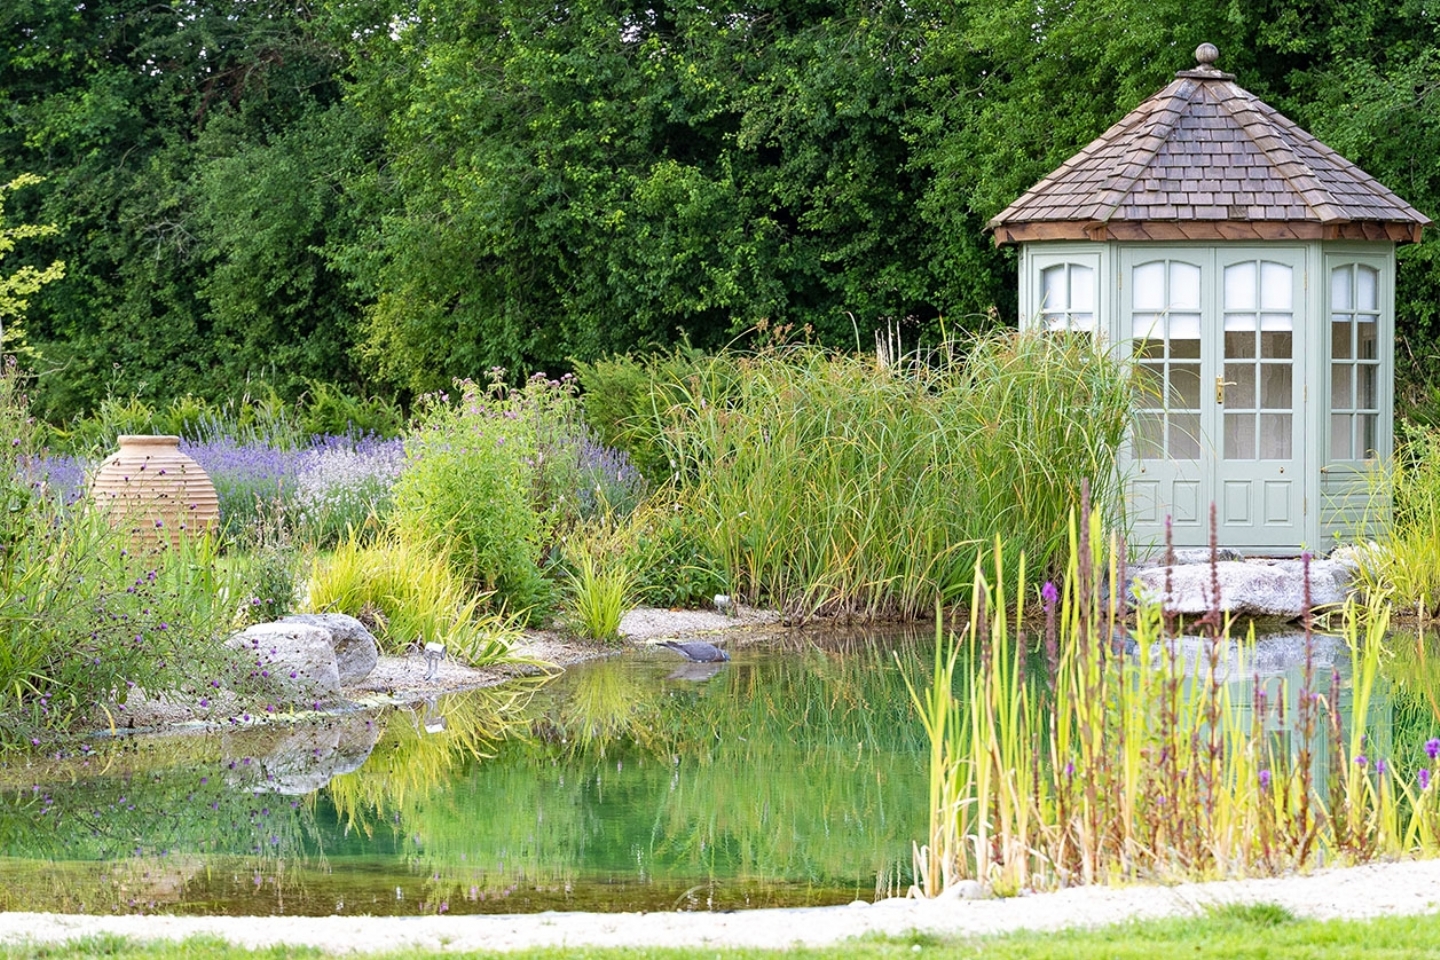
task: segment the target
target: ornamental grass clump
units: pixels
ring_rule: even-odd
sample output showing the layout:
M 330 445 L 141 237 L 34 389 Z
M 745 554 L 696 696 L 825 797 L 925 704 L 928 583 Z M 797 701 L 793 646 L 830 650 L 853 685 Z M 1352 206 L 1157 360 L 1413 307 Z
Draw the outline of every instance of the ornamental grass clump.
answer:
M 1384 594 L 1401 609 L 1418 611 L 1423 620 L 1440 612 L 1440 430 L 1429 428 L 1403 429 L 1396 458 L 1390 469 L 1372 474 L 1371 507 L 1365 524 L 1368 530 L 1378 531 L 1377 544 L 1360 552 L 1361 572 L 1370 592 Z
M 451 569 L 442 550 L 431 544 L 413 541 L 392 533 L 365 542 L 353 535 L 342 541 L 331 554 L 313 559 L 304 603 L 306 611 L 342 613 L 357 617 L 371 629 L 385 652 L 398 655 L 430 642 L 443 644 L 449 657 L 476 666 L 508 659 L 516 631 L 509 620 L 486 611 L 487 596 L 474 593 Z
M 969 623 L 960 633 L 937 637 L 936 667 L 928 688 L 910 688 L 930 743 L 932 822 L 927 842 L 916 847 L 915 875 L 918 892 L 932 897 L 960 879 L 977 879 L 1001 892 L 1087 883 L 1273 875 L 1331 864 L 1438 852 L 1435 764 L 1440 744 L 1418 756 L 1391 755 L 1367 725 L 1389 616 L 1384 604 L 1346 605 L 1340 642 L 1348 652 L 1348 671 L 1322 667 L 1307 614 L 1303 663 L 1296 677 L 1267 677 L 1247 670 L 1247 645 L 1231 642 L 1230 623 L 1215 610 L 1198 624 L 1199 636 L 1179 634 L 1177 621 L 1157 606 L 1139 608 L 1128 632 L 1123 599 L 1112 585 L 1124 584 L 1120 547 L 1104 550 L 1099 516 L 1091 513 L 1085 523 L 1071 525 L 1070 559 L 1061 589 L 1047 583 L 1043 592 L 1045 665 L 1036 668 L 1021 623 L 1023 603 L 1009 610 L 1009 597 L 1025 596 L 1023 571 L 1005 570 L 999 549 L 984 571 L 977 568 Z M 1349 722 L 1339 710 L 1342 699 L 1349 704 Z
M 1118 494 L 1115 457 L 1129 417 L 1130 390 L 1124 368 L 1085 339 L 1008 332 L 888 363 L 806 347 L 772 349 L 753 355 L 724 354 L 698 366 L 682 385 L 684 399 L 660 410 L 676 481 L 692 503 L 695 526 L 729 575 L 732 594 L 750 604 L 776 606 L 793 619 L 840 614 L 872 618 L 921 616 L 938 597 L 946 604 L 963 599 L 982 549 L 1001 533 L 1011 561 L 1023 552 L 1043 569 L 1055 569 L 1063 554 L 1066 513 L 1079 497 L 1073 479 L 1091 477 L 1100 502 L 1113 506 Z M 677 384 L 656 391 L 667 397 Z
M 622 551 L 623 531 L 600 519 L 576 531 L 566 542 L 564 552 L 569 571 L 566 578 L 564 612 L 570 630 L 579 637 L 601 643 L 620 643 L 619 627 L 626 612 L 630 609 L 634 578 Z

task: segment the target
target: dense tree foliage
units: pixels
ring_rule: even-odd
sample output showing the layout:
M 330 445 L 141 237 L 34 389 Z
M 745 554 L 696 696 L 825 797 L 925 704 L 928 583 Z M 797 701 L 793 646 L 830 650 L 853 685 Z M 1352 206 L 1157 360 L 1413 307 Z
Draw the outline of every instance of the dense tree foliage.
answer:
M 1437 23 L 1420 0 L 1238 0 L 1203 6 L 1175 0 L 1086 0 L 1042 6 L 1027 0 L 722 0 L 715 2 L 384 0 L 111 0 L 98 4 L 12 0 L 0 14 L 0 183 L 28 170 L 47 180 L 15 198 L 20 220 L 59 224 L 61 234 L 28 250 L 36 266 L 65 259 L 68 275 L 33 298 L 29 338 L 43 356 L 40 396 L 52 416 L 91 406 L 108 390 L 218 395 L 256 376 L 290 397 L 318 379 L 358 391 L 424 391 L 499 364 L 520 372 L 649 345 L 719 345 L 758 326 L 789 325 L 833 344 L 868 344 L 872 329 L 898 323 L 905 343 L 1014 316 L 1014 261 L 982 232 L 986 219 L 1168 79 L 1208 39 L 1240 81 L 1432 215 L 1440 209 Z M 1399 305 L 1402 363 L 1414 382 L 1440 365 L 1440 248 L 1433 239 L 1402 252 Z

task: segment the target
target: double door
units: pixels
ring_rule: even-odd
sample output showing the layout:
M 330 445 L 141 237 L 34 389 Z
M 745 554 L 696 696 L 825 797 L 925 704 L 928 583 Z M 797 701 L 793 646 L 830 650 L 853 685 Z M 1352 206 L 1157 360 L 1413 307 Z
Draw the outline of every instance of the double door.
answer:
M 1168 516 L 1176 546 L 1199 546 L 1209 543 L 1210 507 L 1214 503 L 1220 545 L 1260 549 L 1293 546 L 1302 531 L 1307 503 L 1305 485 L 1305 265 L 1303 249 L 1213 248 L 1160 252 L 1131 248 L 1121 254 L 1119 302 L 1120 339 L 1132 353 L 1138 383 L 1136 417 L 1128 454 L 1129 503 L 1136 541 L 1162 544 Z

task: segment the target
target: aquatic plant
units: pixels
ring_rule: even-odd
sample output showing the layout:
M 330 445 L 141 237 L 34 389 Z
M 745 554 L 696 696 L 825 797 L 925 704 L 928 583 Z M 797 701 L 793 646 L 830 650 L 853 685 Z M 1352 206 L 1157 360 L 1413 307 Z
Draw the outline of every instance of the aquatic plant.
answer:
M 1378 544 L 1359 552 L 1361 574 L 1369 591 L 1386 594 L 1399 608 L 1418 611 L 1423 619 L 1440 612 L 1440 430 L 1401 425 L 1397 454 L 1389 469 L 1373 471 L 1370 478 L 1370 504 L 1364 524 L 1366 530 L 1379 530 Z
M 656 384 L 657 431 L 669 445 L 674 480 L 687 494 L 695 530 L 729 574 L 731 593 L 752 604 L 771 604 L 796 619 L 823 614 L 918 617 L 939 597 L 947 604 L 964 599 L 979 552 L 999 533 L 1010 560 L 1025 552 L 1040 569 L 1055 569 L 1063 555 L 1066 511 L 1079 500 L 1077 478 L 1092 478 L 1098 502 L 1114 507 L 1118 491 L 1114 460 L 1129 417 L 1130 389 L 1123 368 L 1086 340 L 1011 333 L 947 345 L 930 354 L 885 362 L 802 347 L 773 349 L 753 355 L 723 354 L 698 365 L 682 384 Z
M 927 844 L 917 849 L 917 888 L 930 896 L 959 879 L 975 878 L 1000 891 L 1145 878 L 1166 880 L 1277 873 L 1334 863 L 1436 851 L 1434 758 L 1391 755 L 1380 741 L 1367 743 L 1370 700 L 1376 686 L 1389 609 L 1374 599 L 1362 610 L 1352 601 L 1344 611 L 1343 641 L 1350 652 L 1349 675 L 1317 667 L 1314 635 L 1306 618 L 1305 659 L 1296 683 L 1257 677 L 1244 697 L 1223 681 L 1227 670 L 1246 676 L 1245 645 L 1231 643 L 1229 622 L 1215 611 L 1201 621 L 1199 637 L 1183 637 L 1160 606 L 1144 606 L 1134 614 L 1134 654 L 1128 652 L 1119 546 L 1102 542 L 1100 517 L 1071 525 L 1070 559 L 1061 590 L 1046 590 L 1046 638 L 1053 697 L 1023 679 L 1028 645 L 1002 589 L 1010 576 L 997 549 L 993 566 L 977 573 L 968 626 L 950 636 L 927 690 L 913 693 L 930 741 L 934 818 Z M 1353 718 L 1347 727 L 1338 708 L 1348 698 Z

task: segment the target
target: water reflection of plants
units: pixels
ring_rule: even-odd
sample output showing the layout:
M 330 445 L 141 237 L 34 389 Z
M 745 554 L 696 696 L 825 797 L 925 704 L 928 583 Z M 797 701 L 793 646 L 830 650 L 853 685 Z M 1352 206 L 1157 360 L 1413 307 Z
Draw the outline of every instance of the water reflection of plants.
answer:
M 43 909 L 79 912 L 132 911 L 175 906 L 194 898 L 192 885 L 205 882 L 214 872 L 243 874 L 248 884 L 283 889 L 296 885 L 304 867 L 324 858 L 324 844 L 311 807 L 299 798 L 236 785 L 264 762 L 245 734 L 218 734 L 169 740 L 121 740 L 104 744 L 86 757 L 49 762 L 31 770 L 32 782 L 11 775 L 0 789 L 0 910 Z
M 402 823 L 438 793 L 448 790 L 459 770 L 472 761 L 492 756 L 498 745 L 512 735 L 523 721 L 522 707 L 533 691 L 535 681 L 526 679 L 498 688 L 489 688 L 396 708 L 383 719 L 383 731 L 367 762 L 357 770 L 336 777 L 328 782 L 327 793 L 342 823 L 371 837 L 380 822 Z
M 430 877 L 427 902 L 509 898 L 538 887 L 563 889 L 581 879 L 630 878 L 643 884 L 696 883 L 707 877 L 725 903 L 739 905 L 769 884 L 848 889 L 850 896 L 871 895 L 878 881 L 889 887 L 903 870 L 899 858 L 921 812 L 916 802 L 918 742 L 906 722 L 903 683 L 888 654 L 867 645 L 842 654 L 813 648 L 800 657 L 733 663 L 702 686 L 665 679 L 671 660 L 614 661 L 578 667 L 535 698 L 529 713 L 531 735 L 492 742 L 456 767 L 433 763 L 449 780 L 445 789 L 425 789 L 425 735 L 396 715 L 366 769 L 332 782 L 329 795 L 347 820 L 370 831 L 385 823 L 411 844 L 417 872 Z M 445 715 L 450 728 L 464 699 L 456 697 Z

